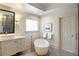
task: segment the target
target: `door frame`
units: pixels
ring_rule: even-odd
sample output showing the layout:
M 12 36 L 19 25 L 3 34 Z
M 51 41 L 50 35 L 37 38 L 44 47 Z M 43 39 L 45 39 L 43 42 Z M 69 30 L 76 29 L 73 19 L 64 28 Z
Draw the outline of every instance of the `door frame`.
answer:
M 62 38 L 62 21 L 64 17 L 59 17 L 59 33 L 60 35 L 59 36 L 60 38 L 59 38 L 59 48 L 60 50 L 63 50 L 63 38 Z M 77 40 L 78 40 L 78 42 L 79 42 L 79 35 L 78 34 L 79 34 L 79 29 L 77 28 L 78 29 L 78 31 L 77 30 L 78 34 L 77 34 Z M 79 43 L 78 43 L 78 51 L 77 51 L 78 52 L 77 55 L 79 55 Z M 78 21 L 78 22 L 77 22 L 78 24 L 76 24 L 78 28 L 79 23 L 78 23 L 79 21 L 78 20 L 75 20 Z M 78 15 L 78 19 L 79 19 L 79 15 Z M 79 14 L 79 13 L 78 13 Z M 77 45 L 77 44 L 76 45 Z M 76 53 L 76 52 L 75 52 Z

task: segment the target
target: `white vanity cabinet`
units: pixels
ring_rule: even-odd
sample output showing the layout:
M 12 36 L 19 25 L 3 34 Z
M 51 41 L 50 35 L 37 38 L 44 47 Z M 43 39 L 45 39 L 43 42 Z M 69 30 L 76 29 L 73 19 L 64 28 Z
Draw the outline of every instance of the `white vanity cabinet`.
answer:
M 27 46 L 26 45 L 25 39 L 18 39 L 17 42 L 17 48 L 18 52 L 24 51 L 25 50 Z
M 0 55 L 3 56 L 8 56 L 13 55 L 19 52 L 23 52 L 22 51 L 26 50 L 25 38 L 12 38 L 12 39 L 0 41 Z
M 15 54 L 17 51 L 17 45 L 16 40 L 8 40 L 6 41 L 2 41 L 1 43 L 1 47 L 0 45 L 1 49 L 1 54 L 0 55 L 5 55 L 3 56 L 11 55 Z

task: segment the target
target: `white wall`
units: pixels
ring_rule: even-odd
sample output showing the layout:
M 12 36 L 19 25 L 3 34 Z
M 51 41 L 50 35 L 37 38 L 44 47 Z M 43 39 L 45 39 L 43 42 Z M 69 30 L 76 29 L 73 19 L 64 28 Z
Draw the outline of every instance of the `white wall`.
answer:
M 44 32 L 42 31 L 44 24 L 50 24 L 48 23 L 52 24 L 52 29 L 53 39 L 51 39 L 52 43 L 52 44 L 54 47 L 58 47 L 59 45 L 58 41 L 59 43 L 59 19 L 57 17 L 49 16 L 45 16 L 41 18 L 41 30 L 44 34 Z
M 52 29 L 53 27 L 52 31 L 53 35 L 53 39 L 51 40 L 53 45 L 55 48 L 59 48 L 59 42 L 60 38 L 59 25 L 59 18 L 62 17 L 60 18 L 64 17 L 67 17 L 73 15 L 77 15 L 78 14 L 77 5 L 78 4 L 71 4 L 71 6 L 67 6 L 69 5 L 57 8 L 47 11 L 47 13 L 43 16 L 41 18 L 41 31 L 43 29 L 43 25 L 47 23 L 51 23 L 52 25 Z M 42 31 L 42 33 L 43 33 L 43 32 Z
M 17 30 L 16 28 L 17 33 L 25 36 L 26 37 L 27 49 L 28 50 L 30 50 L 31 46 L 31 38 L 33 42 L 36 38 L 37 39 L 41 37 L 40 34 L 40 26 L 38 24 L 39 28 L 39 31 L 35 32 L 27 32 L 26 29 L 26 20 L 30 18 L 30 19 L 37 20 L 39 23 L 40 25 L 40 21 L 38 16 L 30 14 L 24 14 L 20 21 L 20 24 L 18 25 L 16 25 Z M 32 35 L 32 39 L 31 37 Z

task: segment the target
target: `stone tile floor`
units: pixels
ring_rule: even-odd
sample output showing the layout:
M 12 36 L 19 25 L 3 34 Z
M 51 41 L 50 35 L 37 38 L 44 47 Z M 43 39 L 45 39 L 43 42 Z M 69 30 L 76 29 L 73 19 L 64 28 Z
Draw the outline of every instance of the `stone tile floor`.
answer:
M 49 49 L 49 51 L 47 55 L 45 56 L 78 56 L 76 55 L 71 53 L 63 50 L 51 49 L 53 48 Z M 16 54 L 13 56 L 38 56 L 34 50 L 31 52 L 31 50 L 29 51 L 24 51 Z

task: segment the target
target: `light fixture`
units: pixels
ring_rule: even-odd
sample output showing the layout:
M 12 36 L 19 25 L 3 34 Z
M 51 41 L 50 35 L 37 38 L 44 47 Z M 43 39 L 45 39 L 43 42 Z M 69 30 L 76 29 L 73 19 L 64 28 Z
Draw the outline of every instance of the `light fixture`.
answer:
M 15 24 L 19 24 L 21 16 L 16 14 L 15 17 Z
M 42 15 L 42 13 L 39 13 L 39 15 Z

